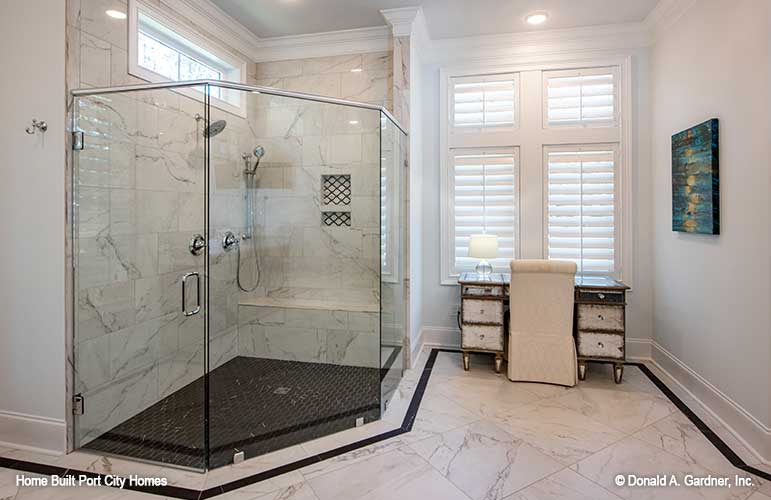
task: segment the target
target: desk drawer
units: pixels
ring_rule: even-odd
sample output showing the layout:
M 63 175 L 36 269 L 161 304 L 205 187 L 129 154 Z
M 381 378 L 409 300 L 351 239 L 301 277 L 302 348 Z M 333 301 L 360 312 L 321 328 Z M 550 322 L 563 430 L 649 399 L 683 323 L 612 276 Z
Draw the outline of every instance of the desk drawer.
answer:
M 504 286 L 495 286 L 473 285 L 462 285 L 462 296 L 481 296 L 502 297 L 504 294 Z
M 615 292 L 595 290 L 579 290 L 577 293 L 577 302 L 602 303 L 623 305 L 625 302 L 625 296 L 624 292 Z
M 496 300 L 487 300 L 463 299 L 462 309 L 463 309 L 462 319 L 463 323 L 472 323 L 503 324 L 503 302 Z
M 462 349 L 478 349 L 488 351 L 503 351 L 504 345 L 504 335 L 502 326 L 494 326 L 474 325 L 464 324 L 462 328 Z
M 577 316 L 578 330 L 596 330 L 616 332 L 624 332 L 624 311 L 623 307 L 586 304 L 578 304 L 577 307 L 578 312 Z
M 578 356 L 587 357 L 596 357 L 616 359 L 624 359 L 624 336 L 617 334 L 609 334 L 586 332 L 578 332 L 577 346 Z

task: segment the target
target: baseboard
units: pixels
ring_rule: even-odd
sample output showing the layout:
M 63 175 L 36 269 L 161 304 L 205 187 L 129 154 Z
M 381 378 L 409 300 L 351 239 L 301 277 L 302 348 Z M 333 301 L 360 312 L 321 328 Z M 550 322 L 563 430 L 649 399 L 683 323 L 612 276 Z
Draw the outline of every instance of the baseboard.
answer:
M 647 361 L 652 359 L 652 339 L 636 338 L 626 338 L 625 340 L 626 359 L 632 361 Z
M 678 387 L 703 407 L 707 412 L 724 426 L 764 463 L 771 463 L 771 428 L 765 425 L 742 406 L 720 390 L 673 354 L 654 341 L 652 345 L 652 363 L 668 377 Z
M 27 450 L 45 454 L 58 455 L 65 453 L 66 443 L 66 424 L 64 420 L 55 419 L 6 411 L 0 411 L 0 446 Z

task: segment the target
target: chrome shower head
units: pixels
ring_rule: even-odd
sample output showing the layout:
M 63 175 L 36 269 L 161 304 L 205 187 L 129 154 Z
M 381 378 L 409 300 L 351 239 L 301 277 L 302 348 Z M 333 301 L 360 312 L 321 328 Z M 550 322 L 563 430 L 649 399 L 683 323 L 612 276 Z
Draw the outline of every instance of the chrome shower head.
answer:
M 224 120 L 219 120 L 212 123 L 204 129 L 204 136 L 210 138 L 215 136 L 222 132 L 226 128 L 227 122 Z

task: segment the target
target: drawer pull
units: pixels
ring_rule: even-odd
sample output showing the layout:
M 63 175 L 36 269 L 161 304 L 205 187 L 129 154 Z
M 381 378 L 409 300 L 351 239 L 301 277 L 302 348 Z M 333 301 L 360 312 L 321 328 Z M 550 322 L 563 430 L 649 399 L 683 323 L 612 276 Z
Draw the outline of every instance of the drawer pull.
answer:
M 602 349 L 603 347 L 604 349 L 604 344 L 602 342 L 598 342 L 598 347 Z
M 605 320 L 605 318 L 602 314 L 598 314 L 598 319 L 602 320 L 601 321 Z
M 484 314 L 485 312 L 485 310 L 484 309 L 480 309 L 480 314 Z
M 605 294 L 601 293 L 599 293 L 598 296 L 599 299 L 605 299 Z

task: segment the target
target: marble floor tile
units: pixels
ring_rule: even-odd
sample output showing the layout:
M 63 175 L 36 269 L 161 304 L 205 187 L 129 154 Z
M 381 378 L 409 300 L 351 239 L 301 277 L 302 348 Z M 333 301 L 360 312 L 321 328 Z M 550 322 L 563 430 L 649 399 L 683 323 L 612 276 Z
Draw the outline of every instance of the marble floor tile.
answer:
M 455 376 L 478 377 L 489 379 L 497 379 L 506 380 L 505 373 L 505 365 L 500 374 L 495 373 L 494 366 L 494 358 L 492 355 L 480 354 L 470 354 L 470 367 L 468 371 L 463 370 L 462 353 L 456 353 L 440 352 L 433 367 L 432 375 L 447 376 Z
M 223 500 L 318 500 L 318 498 L 307 483 L 302 482 L 284 487 L 268 493 L 261 493 L 257 492 L 250 486 L 224 494 L 215 498 Z
M 500 380 L 458 376 L 448 377 L 437 377 L 430 382 L 431 394 L 439 394 L 455 402 L 466 409 L 483 417 L 493 417 L 506 413 L 512 409 L 541 399 L 541 397 L 527 390 L 517 383 L 511 382 L 505 379 Z
M 238 479 L 270 470 L 283 465 L 306 458 L 310 455 L 302 446 L 297 445 L 247 460 L 241 463 L 222 467 L 211 470 L 207 472 L 204 488 L 210 488 Z M 280 488 L 284 488 L 303 481 L 303 475 L 298 471 L 292 471 L 252 485 L 251 489 L 260 493 L 269 493 Z
M 621 497 L 616 496 L 595 483 L 569 469 L 563 470 L 537 482 L 509 497 L 505 500 L 617 500 Z
M 473 500 L 499 500 L 530 484 L 563 468 L 561 464 L 545 455 L 521 440 L 514 437 L 488 421 L 483 420 L 418 442 L 411 445 L 412 449 Z
M 312 479 L 307 482 L 320 500 L 423 500 L 431 498 L 446 500 L 467 500 L 469 498 L 443 477 L 426 462 L 411 450 L 404 448 L 392 452 L 383 454 L 324 475 Z
M 351 465 L 368 459 L 378 455 L 397 450 L 405 446 L 405 441 L 400 436 L 383 441 L 322 461 L 317 462 L 299 470 L 307 480 Z
M 645 392 L 650 394 L 661 395 L 660 391 L 640 369 L 634 366 L 625 366 L 621 384 L 615 384 L 613 377 L 613 364 L 588 363 L 586 370 L 586 377 L 584 381 L 580 381 L 578 387 L 583 388 L 608 389 L 610 390 L 630 392 Z
M 495 423 L 514 436 L 521 439 L 566 466 L 574 463 L 623 438 L 624 434 L 603 423 L 594 420 L 576 411 L 558 404 L 555 399 L 548 399 L 516 409 L 510 413 L 493 419 Z
M 698 499 L 733 500 L 744 499 L 752 493 L 751 489 L 745 487 L 719 488 L 701 488 L 687 487 L 683 484 L 685 475 L 690 474 L 696 477 L 705 477 L 712 472 L 633 437 L 627 437 L 621 441 L 587 458 L 571 467 L 574 471 L 591 480 L 620 497 L 628 499 L 683 500 Z M 666 474 L 667 479 L 671 474 L 676 477 L 681 486 L 643 487 L 616 486 L 615 479 L 619 474 L 626 478 L 629 473 L 644 477 Z
M 678 456 L 690 462 L 717 473 L 732 471 L 739 473 L 739 469 L 735 469 L 732 465 L 686 416 L 678 411 L 667 417 L 637 432 L 633 436 L 651 445 Z
M 553 400 L 557 404 L 573 410 L 599 422 L 603 423 L 626 434 L 631 434 L 669 415 L 678 409 L 664 396 L 652 395 L 640 392 L 629 392 L 601 389 L 579 388 L 569 391 L 566 395 Z
M 423 399 L 413 424 L 412 431 L 404 436 L 405 442 L 413 442 L 463 426 L 478 420 L 480 417 L 451 400 L 440 395 L 426 395 Z
M 16 478 L 20 471 L 18 471 L 7 469 L 0 469 L 0 500 L 11 499 L 15 496 L 19 488 L 16 484 Z

